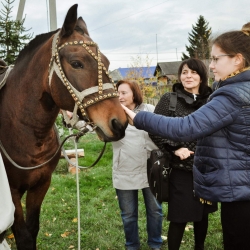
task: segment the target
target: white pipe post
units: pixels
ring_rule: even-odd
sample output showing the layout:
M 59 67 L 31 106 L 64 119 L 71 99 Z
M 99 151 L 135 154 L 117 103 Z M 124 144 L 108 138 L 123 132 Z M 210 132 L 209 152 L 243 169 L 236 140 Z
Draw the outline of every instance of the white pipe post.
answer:
M 16 21 L 21 21 L 23 18 L 23 13 L 26 0 L 20 0 L 19 3 L 18 11 L 17 14 Z
M 50 21 L 50 31 L 56 30 L 57 28 L 57 22 L 56 7 L 56 0 L 49 0 L 49 5 Z

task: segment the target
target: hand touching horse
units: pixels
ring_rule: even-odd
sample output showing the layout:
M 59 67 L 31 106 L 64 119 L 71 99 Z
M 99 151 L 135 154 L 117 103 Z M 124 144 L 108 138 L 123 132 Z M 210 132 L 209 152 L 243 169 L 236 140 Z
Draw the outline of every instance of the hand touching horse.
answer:
M 60 109 L 74 111 L 78 110 L 78 114 L 81 118 L 94 123 L 97 127 L 96 132 L 101 140 L 106 141 L 119 140 L 124 136 L 127 123 L 127 118 L 119 103 L 116 91 L 108 75 L 109 61 L 100 51 L 97 45 L 90 37 L 85 23 L 81 17 L 77 19 L 77 5 L 73 5 L 68 11 L 62 28 L 56 31 L 40 35 L 31 41 L 20 53 L 15 64 L 8 77 L 5 85 L 0 92 L 0 139 L 4 148 L 14 162 L 21 166 L 30 167 L 44 163 L 53 156 L 57 149 L 59 144 L 53 125 Z M 18 250 L 35 250 L 37 237 L 39 229 L 39 215 L 42 202 L 51 182 L 51 176 L 58 162 L 60 155 L 60 151 L 49 163 L 37 169 L 23 170 L 14 167 L 7 158 L 3 155 L 5 165 L 10 185 L 13 200 L 15 207 L 15 221 L 12 227 Z M 26 220 L 24 216 L 20 200 L 26 191 Z

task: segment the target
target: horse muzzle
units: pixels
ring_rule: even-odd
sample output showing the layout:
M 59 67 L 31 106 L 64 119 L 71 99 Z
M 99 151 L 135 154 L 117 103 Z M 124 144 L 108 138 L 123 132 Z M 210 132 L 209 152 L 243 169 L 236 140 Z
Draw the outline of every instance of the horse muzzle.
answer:
M 110 132 L 108 133 L 105 131 L 107 130 L 97 125 L 97 127 L 95 130 L 100 140 L 106 142 L 117 141 L 121 139 L 125 136 L 125 131 L 128 124 L 127 122 L 124 124 L 123 124 L 119 121 L 116 119 L 112 119 L 110 123 Z

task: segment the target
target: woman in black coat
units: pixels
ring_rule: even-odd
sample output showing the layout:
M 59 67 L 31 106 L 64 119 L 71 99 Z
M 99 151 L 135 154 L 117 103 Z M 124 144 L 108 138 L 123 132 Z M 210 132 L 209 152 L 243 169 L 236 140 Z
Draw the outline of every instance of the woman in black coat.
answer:
M 162 151 L 170 155 L 171 160 L 170 165 L 172 169 L 170 176 L 170 190 L 168 206 L 168 215 L 167 217 L 170 222 L 168 233 L 168 250 L 179 250 L 183 235 L 187 222 L 193 222 L 194 226 L 195 250 L 204 249 L 204 244 L 207 232 L 208 224 L 208 214 L 217 210 L 217 203 L 207 203 L 194 197 L 192 168 L 193 166 L 193 155 L 195 151 L 196 141 L 186 142 L 176 142 L 168 140 L 152 134 L 150 134 L 151 139 Z M 206 66 L 199 60 L 191 58 L 183 61 L 178 70 L 178 76 L 180 83 L 173 84 L 173 90 L 177 95 L 176 111 L 170 111 L 169 108 L 171 93 L 164 94 L 157 105 L 154 112 L 165 116 L 182 117 L 186 116 L 198 109 L 206 103 L 207 99 L 212 92 L 207 83 L 208 78 Z

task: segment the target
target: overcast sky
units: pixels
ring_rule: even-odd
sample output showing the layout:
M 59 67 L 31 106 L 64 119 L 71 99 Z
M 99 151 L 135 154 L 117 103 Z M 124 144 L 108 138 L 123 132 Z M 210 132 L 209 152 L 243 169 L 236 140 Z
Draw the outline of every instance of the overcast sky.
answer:
M 135 63 L 135 58 L 139 57 L 144 62 L 148 61 L 151 66 L 156 66 L 157 62 L 177 61 L 181 59 L 181 53 L 185 52 L 185 45 L 188 45 L 188 33 L 192 31 L 192 27 L 197 21 L 200 14 L 208 21 L 214 36 L 220 33 L 231 30 L 241 29 L 242 25 L 250 21 L 250 14 L 249 10 L 250 4 L 249 0 L 166 0 L 94 0 L 84 1 L 56 0 L 57 14 L 57 25 L 59 29 L 62 25 L 66 14 L 71 5 L 78 3 L 78 16 L 82 16 L 86 23 L 91 37 L 99 46 L 102 53 L 106 55 L 110 61 L 110 70 L 127 67 Z M 24 11 L 26 18 L 24 25 L 26 29 L 31 28 L 30 33 L 34 33 L 34 36 L 49 31 L 49 19 L 48 0 L 26 0 Z M 16 18 L 19 0 L 15 0 L 12 11 L 12 18 Z

